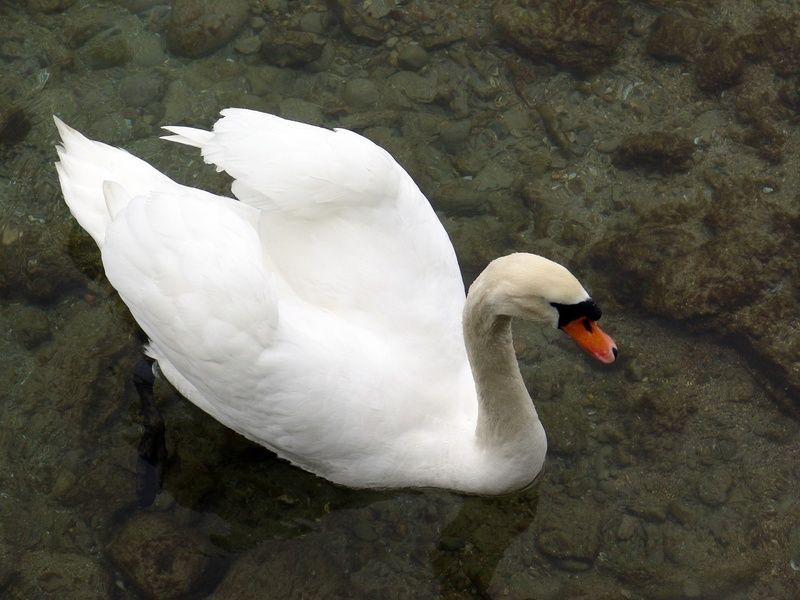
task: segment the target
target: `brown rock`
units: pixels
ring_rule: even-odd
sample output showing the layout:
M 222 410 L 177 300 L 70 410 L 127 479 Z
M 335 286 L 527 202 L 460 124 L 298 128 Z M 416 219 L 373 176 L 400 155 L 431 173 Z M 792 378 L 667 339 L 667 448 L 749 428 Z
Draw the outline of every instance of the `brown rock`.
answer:
M 0 242 L 0 297 L 17 299 L 22 298 L 46 305 L 86 284 L 86 279 L 63 250 L 67 243 L 67 238 L 71 225 L 36 228 L 27 227 L 9 222 L 3 230 L 5 239 Z M 13 235 L 14 231 L 25 232 L 20 235 Z M 94 252 L 96 257 L 98 252 L 95 245 Z
M 127 15 L 125 11 L 116 7 L 102 6 L 86 6 L 76 12 L 71 11 L 67 15 L 64 28 L 64 34 L 67 44 L 70 48 L 78 48 L 99 33 L 112 27 Z
M 170 519 L 163 515 L 142 513 L 129 520 L 111 544 L 110 553 L 115 563 L 147 597 L 169 599 L 186 597 L 194 591 L 211 585 L 218 574 L 214 558 L 215 550 L 208 541 L 192 532 L 180 528 Z
M 653 170 L 668 173 L 687 169 L 694 150 L 692 142 L 685 137 L 677 134 L 665 132 L 638 133 L 627 137 L 620 143 L 613 156 L 614 164 L 620 168 L 630 168 L 641 167 L 648 170 Z
M 535 60 L 551 62 L 582 73 L 596 72 L 614 61 L 616 50 L 622 41 L 624 33 L 621 7 L 616 0 L 495 0 L 492 11 L 493 21 L 503 39 Z
M 696 58 L 699 52 L 710 44 L 711 38 L 710 28 L 707 24 L 697 20 L 670 13 L 661 14 L 651 26 L 647 42 L 647 52 L 654 57 L 665 60 L 690 62 Z
M 75 3 L 76 0 L 28 0 L 28 6 L 31 11 L 37 12 L 50 13 L 64 11 Z
M 746 54 L 739 38 L 733 37 L 732 32 L 720 31 L 715 36 L 708 49 L 701 53 L 695 64 L 695 76 L 698 87 L 706 91 L 718 91 L 729 87 L 735 84 L 740 80 L 745 64 Z
M 563 569 L 574 572 L 583 571 L 590 569 L 598 553 L 600 544 L 599 533 L 599 514 L 581 514 L 575 511 L 571 515 L 562 517 L 560 523 L 554 521 L 545 526 L 538 534 L 536 540 L 536 545 L 540 552 L 555 562 Z
M 371 42 L 383 42 L 388 36 L 389 24 L 386 14 L 381 8 L 386 2 L 365 3 L 346 0 L 332 0 L 331 6 L 345 29 L 358 38 Z
M 99 563 L 90 557 L 69 553 L 52 553 L 44 551 L 26 553 L 21 560 L 18 577 L 13 580 L 9 597 L 16 598 L 38 598 L 42 599 L 79 598 L 89 600 L 95 599 L 100 600 L 112 597 L 113 585 L 112 579 Z
M 341 548 L 330 548 L 331 541 L 320 534 L 291 540 L 268 542 L 258 547 L 241 557 L 231 568 L 212 596 L 212 600 L 266 600 L 292 598 L 327 598 L 336 599 L 352 597 L 347 591 L 348 585 L 344 570 L 336 561 L 336 557 L 341 555 Z
M 751 349 L 764 361 L 773 381 L 800 391 L 800 325 L 794 315 L 800 314 L 800 292 L 796 283 L 800 280 L 800 216 L 798 209 L 775 192 L 766 194 L 767 183 L 747 177 L 725 178 L 709 171 L 704 177 L 713 191 L 709 201 L 701 196 L 682 198 L 645 210 L 640 210 L 628 220 L 622 219 L 614 232 L 592 248 L 591 255 L 596 266 L 613 280 L 619 291 L 618 301 L 632 302 L 662 316 L 691 322 L 694 327 L 736 339 L 740 347 Z
M 0 145 L 11 146 L 19 142 L 26 137 L 31 128 L 31 123 L 24 110 L 20 107 L 13 104 L 7 105 L 0 105 Z
M 320 58 L 326 42 L 325 38 L 317 34 L 301 31 L 284 31 L 277 29 L 269 29 L 261 33 L 261 53 L 267 62 L 279 66 L 296 66 L 308 64 Z
M 172 11 L 167 33 L 167 43 L 170 50 L 174 53 L 189 57 L 198 57 L 207 55 L 221 47 L 234 38 L 249 17 L 249 6 L 247 0 L 233 0 L 226 2 L 219 2 L 212 0 L 173 0 Z

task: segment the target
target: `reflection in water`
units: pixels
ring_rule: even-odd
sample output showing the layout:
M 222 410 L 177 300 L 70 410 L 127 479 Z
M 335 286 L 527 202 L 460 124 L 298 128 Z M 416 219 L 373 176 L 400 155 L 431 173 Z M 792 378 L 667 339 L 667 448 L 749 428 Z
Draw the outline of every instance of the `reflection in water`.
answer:
M 197 26 L 159 1 L 106 3 L 31 0 L 0 5 L 0 298 L 0 594 L 11 598 L 56 597 L 214 597 L 428 597 L 557 598 L 794 597 L 800 560 L 797 399 L 798 232 L 797 29 L 797 7 L 781 2 L 744 3 L 584 2 L 542 3 L 535 19 L 513 0 L 445 3 L 217 3 L 224 15 L 201 13 L 224 28 Z M 124 146 L 184 183 L 226 194 L 229 185 L 185 150 L 157 141 L 163 123 L 210 124 L 230 104 L 363 132 L 397 156 L 430 197 L 455 244 L 464 273 L 477 274 L 490 259 L 513 250 L 536 251 L 569 265 L 604 302 L 604 321 L 624 350 L 617 368 L 600 372 L 558 337 L 520 327 L 515 346 L 550 442 L 546 467 L 534 489 L 491 500 L 430 491 L 365 492 L 340 488 L 287 465 L 221 427 L 157 381 L 156 402 L 164 418 L 168 456 L 162 491 L 147 510 L 138 510 L 135 490 L 141 419 L 131 375 L 142 341 L 128 313 L 101 275 L 96 248 L 66 213 L 53 169 L 53 112 L 97 139 Z

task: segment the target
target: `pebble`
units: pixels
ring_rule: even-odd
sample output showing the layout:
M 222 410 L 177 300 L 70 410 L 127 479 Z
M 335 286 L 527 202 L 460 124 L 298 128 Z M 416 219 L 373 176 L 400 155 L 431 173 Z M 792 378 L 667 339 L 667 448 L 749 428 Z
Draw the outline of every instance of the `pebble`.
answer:
M 44 551 L 36 551 L 25 554 L 19 564 L 17 575 L 12 581 L 7 598 L 80 598 L 84 600 L 99 600 L 112 597 L 112 579 L 99 563 L 90 557 L 73 553 L 64 553 Z
M 623 515 L 616 535 L 618 540 L 628 540 L 634 535 L 638 526 L 638 521 L 636 518 L 629 515 Z
M 213 0 L 173 0 L 170 20 L 167 29 L 167 44 L 169 49 L 176 54 L 192 58 L 208 55 L 224 45 L 236 36 L 249 18 L 249 5 L 247 0 L 232 0 L 225 2 L 217 2 Z
M 261 53 L 267 62 L 281 67 L 306 65 L 320 58 L 326 45 L 325 38 L 316 34 L 302 31 L 273 29 L 271 28 L 261 31 Z
M 261 47 L 261 41 L 259 37 L 254 35 L 241 38 L 234 43 L 234 49 L 241 54 L 248 55 L 257 53 Z
M 697 494 L 699 498 L 704 504 L 714 507 L 722 505 L 727 501 L 733 482 L 732 476 L 727 471 L 717 470 L 706 471 L 706 476 L 701 479 L 698 484 Z
M 229 569 L 220 585 L 215 589 L 213 599 L 218 600 L 251 600 L 273 598 L 347 598 L 354 597 L 348 585 L 352 574 L 347 571 L 342 563 L 345 553 L 341 543 L 326 536 L 312 534 L 297 539 L 268 541 L 240 556 Z
M 116 565 L 149 597 L 167 599 L 186 597 L 206 583 L 214 571 L 214 550 L 206 538 L 179 527 L 167 515 L 142 513 L 131 518 L 124 526 L 110 546 L 110 554 Z
M 127 76 L 121 81 L 119 91 L 120 96 L 127 105 L 131 107 L 141 107 L 145 106 L 151 102 L 161 100 L 166 90 L 166 85 L 163 76 L 156 72 L 152 71 L 142 71 Z
M 438 133 L 441 140 L 447 145 L 454 146 L 462 143 L 469 138 L 472 128 L 472 120 L 466 120 L 456 121 L 444 120 L 438 126 Z
M 644 377 L 644 373 L 643 368 L 640 363 L 636 358 L 632 358 L 627 360 L 625 366 L 625 374 L 629 381 L 635 382 L 639 382 L 643 381 Z
M 37 12 L 50 13 L 63 11 L 65 10 L 75 3 L 76 0 L 28 0 L 27 5 L 29 10 Z
M 427 51 L 416 43 L 411 43 L 402 47 L 399 51 L 397 56 L 398 64 L 405 69 L 413 71 L 417 71 L 428 64 L 429 60 L 429 56 Z
M 299 27 L 301 31 L 320 35 L 326 30 L 327 13 L 317 12 L 307 12 L 300 18 Z
M 674 500 L 669 504 L 668 508 L 670 516 L 680 523 L 682 525 L 690 524 L 694 518 L 694 514 L 682 501 Z
M 399 71 L 388 78 L 388 84 L 402 92 L 409 100 L 425 103 L 432 102 L 436 94 L 436 86 L 435 81 L 421 76 L 411 71 Z
M 16 325 L 12 331 L 15 339 L 27 350 L 33 350 L 52 338 L 52 332 L 50 322 L 46 311 L 38 307 L 21 304 L 12 304 L 2 311 L 4 319 Z
M 61 500 L 65 499 L 73 488 L 78 479 L 71 471 L 61 471 L 56 479 L 51 491 L 55 497 Z
M 96 69 L 101 69 L 121 66 L 129 62 L 133 58 L 133 53 L 121 29 L 111 28 L 98 34 L 86 43 L 81 50 L 80 55 L 87 65 Z
M 378 539 L 379 535 L 375 528 L 374 523 L 363 521 L 358 521 L 353 527 L 353 532 L 357 538 L 363 541 L 374 541 Z
M 342 93 L 343 99 L 347 104 L 353 107 L 363 107 L 372 106 L 376 104 L 379 98 L 377 86 L 370 80 L 363 78 L 356 78 L 347 82 Z

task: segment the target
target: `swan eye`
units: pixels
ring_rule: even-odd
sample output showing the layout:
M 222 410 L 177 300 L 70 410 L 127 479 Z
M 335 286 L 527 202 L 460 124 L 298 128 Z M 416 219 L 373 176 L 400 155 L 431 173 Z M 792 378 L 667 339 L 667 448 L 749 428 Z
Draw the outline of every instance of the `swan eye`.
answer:
M 558 323 L 558 327 L 562 328 L 569 323 L 581 319 L 585 319 L 591 322 L 595 322 L 599 320 L 602 314 L 600 308 L 593 300 L 589 299 L 579 303 L 566 305 L 557 303 L 550 304 L 557 309 L 559 317 Z M 588 324 L 584 323 L 584 327 L 590 332 L 591 323 Z

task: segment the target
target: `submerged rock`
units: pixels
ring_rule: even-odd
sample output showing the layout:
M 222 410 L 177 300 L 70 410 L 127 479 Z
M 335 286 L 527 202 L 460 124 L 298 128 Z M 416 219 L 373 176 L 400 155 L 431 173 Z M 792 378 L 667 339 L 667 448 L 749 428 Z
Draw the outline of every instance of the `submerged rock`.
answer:
M 727 500 L 733 483 L 733 479 L 730 473 L 726 470 L 720 470 L 717 469 L 704 472 L 698 484 L 697 491 L 698 498 L 705 504 L 712 507 L 716 507 L 724 504 Z
M 352 2 L 348 0 L 333 0 L 331 4 L 332 8 L 345 29 L 353 35 L 369 42 L 381 42 L 387 38 L 390 24 L 386 16 L 389 12 L 389 3 L 382 0 L 375 2 Z
M 261 35 L 261 54 L 267 62 L 281 67 L 306 65 L 320 58 L 326 43 L 326 39 L 320 35 L 303 31 L 283 30 L 277 29 L 265 29 Z
M 3 243 L 0 255 L 0 297 L 16 299 L 23 298 L 39 304 L 48 304 L 84 285 L 87 281 L 65 251 L 71 225 L 57 227 L 27 227 L 24 234 L 11 238 L 8 243 Z
M 97 561 L 90 557 L 72 553 L 52 553 L 45 550 L 26 553 L 22 558 L 17 577 L 12 583 L 9 598 L 37 598 L 44 599 L 77 598 L 88 600 L 102 600 L 113 596 L 113 583 L 110 576 Z
M 331 549 L 329 538 L 320 534 L 290 540 L 268 542 L 242 556 L 231 568 L 212 596 L 212 600 L 264 600 L 292 598 L 343 598 L 352 597 L 348 592 L 347 575 L 337 559 L 342 556 L 341 548 Z
M 342 98 L 349 106 L 356 107 L 364 107 L 373 106 L 378 102 L 379 96 L 379 92 L 375 83 L 368 79 L 364 78 L 356 78 L 348 81 L 345 85 L 342 94 Z
M 70 11 L 67 15 L 64 30 L 64 34 L 67 44 L 71 48 L 78 48 L 82 46 L 93 37 L 101 32 L 111 28 L 126 16 L 126 12 L 120 8 L 112 6 L 84 6 L 78 11 Z
M 678 134 L 666 132 L 649 132 L 636 134 L 626 137 L 617 148 L 613 157 L 614 163 L 617 167 L 624 168 L 641 167 L 645 169 L 669 173 L 687 169 L 694 150 L 691 140 Z
M 742 80 L 747 63 L 769 62 L 776 74 L 782 77 L 791 77 L 800 71 L 800 15 L 767 16 L 758 21 L 751 32 L 743 34 L 727 25 L 720 26 L 678 13 L 664 13 L 653 22 L 648 35 L 646 50 L 651 56 L 664 60 L 686 62 L 693 64 L 697 86 L 704 91 L 717 92 L 733 86 Z
M 614 280 L 619 292 L 618 299 L 626 299 L 668 318 L 691 321 L 694 326 L 719 334 L 735 336 L 742 347 L 753 349 L 772 366 L 774 376 L 795 389 L 800 389 L 800 331 L 794 315 L 800 313 L 800 298 L 796 283 L 800 277 L 800 265 L 796 259 L 800 254 L 800 215 L 792 205 L 764 193 L 765 184 L 747 177 L 725 178 L 707 171 L 706 180 L 713 190 L 708 201 L 700 195 L 689 198 L 675 198 L 647 209 L 640 208 L 632 221 L 621 218 L 616 230 L 592 248 L 591 255 L 595 266 Z
M 128 40 L 121 30 L 112 27 L 95 36 L 85 45 L 80 54 L 83 59 L 91 68 L 98 69 L 121 66 L 132 60 L 135 50 L 129 45 Z
M 3 104 L 0 99 L 0 146 L 11 146 L 23 140 L 27 135 L 31 128 L 31 123 L 25 111 L 19 106 L 12 104 Z
M 397 57 L 399 65 L 406 69 L 415 71 L 420 69 L 428 63 L 429 59 L 428 52 L 418 44 L 412 43 L 403 46 L 400 50 Z
M 220 48 L 236 36 L 249 17 L 249 7 L 246 0 L 233 0 L 226 2 L 218 2 L 211 0 L 173 0 L 172 10 L 167 32 L 167 41 L 169 49 L 177 54 L 192 58 L 204 56 Z
M 616 51 L 622 41 L 624 34 L 621 5 L 615 0 L 495 0 L 492 9 L 492 18 L 501 38 L 535 60 L 551 62 L 582 73 L 593 73 L 614 62 Z
M 38 307 L 15 303 L 0 309 L 4 322 L 14 323 L 13 335 L 25 349 L 32 350 L 52 338 L 52 331 L 47 312 Z
M 218 574 L 214 558 L 215 549 L 206 538 L 194 532 L 180 528 L 173 519 L 157 514 L 139 514 L 128 521 L 111 544 L 110 549 L 111 556 L 116 564 L 147 597 L 167 599 L 186 597 L 199 588 L 211 584 Z
M 28 0 L 27 3 L 29 10 L 36 12 L 50 13 L 64 11 L 75 3 L 76 0 Z
M 149 103 L 161 100 L 165 94 L 166 88 L 166 83 L 164 77 L 159 72 L 153 71 L 141 71 L 127 76 L 120 82 L 119 92 L 120 96 L 126 104 L 128 106 L 137 108 L 147 106 Z
M 652 56 L 663 60 L 689 62 L 693 60 L 710 42 L 710 27 L 704 22 L 681 15 L 670 13 L 666 13 L 657 17 L 650 29 L 646 47 L 648 53 Z
M 574 514 L 575 519 L 565 520 L 563 526 L 549 526 L 539 533 L 536 542 L 538 550 L 567 571 L 575 572 L 584 571 L 590 569 L 597 555 L 599 548 L 599 515 L 584 515 Z

